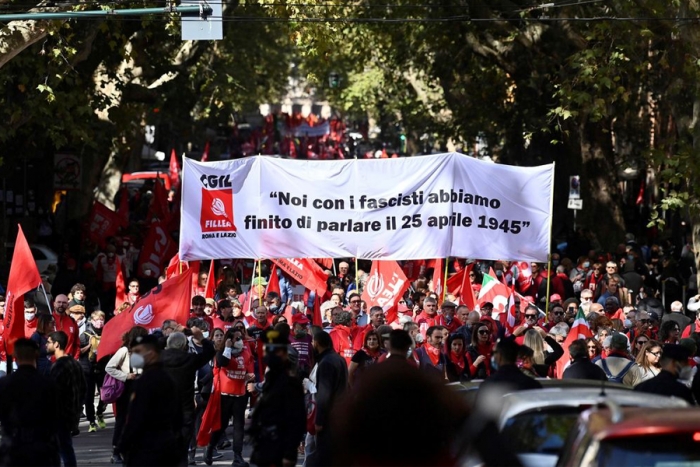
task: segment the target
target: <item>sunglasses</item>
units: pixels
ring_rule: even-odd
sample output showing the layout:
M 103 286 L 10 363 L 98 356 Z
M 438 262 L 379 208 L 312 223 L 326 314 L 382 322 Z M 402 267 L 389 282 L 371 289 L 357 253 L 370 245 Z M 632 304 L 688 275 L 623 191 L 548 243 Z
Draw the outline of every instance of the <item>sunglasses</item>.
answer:
M 486 335 L 491 334 L 491 332 L 487 330 L 480 330 L 479 329 L 478 334 L 482 335 Z
M 648 350 L 647 352 L 657 357 L 659 357 L 663 354 L 662 353 L 661 351 L 655 352 L 654 352 Z
M 525 315 L 526 319 L 536 319 L 537 315 L 529 315 L 527 314 Z
M 597 350 L 597 347 L 595 346 L 588 346 L 588 348 L 587 346 L 588 350 Z
M 360 303 L 360 300 L 352 300 L 348 303 Z
M 646 341 L 637 341 L 637 343 L 635 344 L 639 345 L 643 345 L 647 343 L 649 341 L 644 340 Z
M 553 315 L 555 315 L 559 316 L 564 315 L 564 312 L 562 311 L 560 312 L 552 312 Z
M 637 321 L 639 321 L 639 322 L 648 324 L 649 322 L 650 324 L 650 320 L 648 319 L 642 319 Z

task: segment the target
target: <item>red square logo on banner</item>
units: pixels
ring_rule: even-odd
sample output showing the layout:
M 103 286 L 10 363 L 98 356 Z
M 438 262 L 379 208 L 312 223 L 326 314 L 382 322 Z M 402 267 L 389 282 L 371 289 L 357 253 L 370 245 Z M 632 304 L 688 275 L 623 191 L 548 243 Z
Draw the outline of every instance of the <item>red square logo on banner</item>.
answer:
M 233 193 L 231 189 L 211 190 L 202 188 L 202 201 L 200 221 L 202 232 L 221 232 L 226 231 L 235 232 L 236 228 L 233 221 L 234 217 L 233 208 Z

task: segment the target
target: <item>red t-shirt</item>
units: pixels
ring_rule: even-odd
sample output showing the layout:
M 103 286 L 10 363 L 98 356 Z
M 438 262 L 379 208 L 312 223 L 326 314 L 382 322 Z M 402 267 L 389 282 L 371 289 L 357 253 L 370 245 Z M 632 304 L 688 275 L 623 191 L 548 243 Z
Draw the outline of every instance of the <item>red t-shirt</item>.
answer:
M 254 371 L 254 364 L 252 355 L 245 345 L 239 355 L 232 355 L 227 366 L 218 368 L 221 386 L 221 393 L 236 396 L 243 396 L 246 392 L 246 374 L 252 374 Z

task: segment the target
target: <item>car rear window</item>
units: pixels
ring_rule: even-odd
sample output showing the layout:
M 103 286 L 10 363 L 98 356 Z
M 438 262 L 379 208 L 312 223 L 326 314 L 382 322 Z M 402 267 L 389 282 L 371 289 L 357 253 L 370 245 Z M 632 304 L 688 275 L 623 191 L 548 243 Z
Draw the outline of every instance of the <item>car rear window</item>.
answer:
M 502 433 L 516 453 L 559 454 L 569 432 L 575 423 L 580 413 L 586 407 L 550 407 L 546 409 L 521 413 L 507 420 L 503 428 Z
M 598 466 L 621 467 L 629 466 L 640 467 L 700 467 L 700 442 L 693 439 L 700 438 L 700 433 L 690 433 L 675 433 L 667 435 L 652 435 L 609 439 L 601 442 L 598 453 Z

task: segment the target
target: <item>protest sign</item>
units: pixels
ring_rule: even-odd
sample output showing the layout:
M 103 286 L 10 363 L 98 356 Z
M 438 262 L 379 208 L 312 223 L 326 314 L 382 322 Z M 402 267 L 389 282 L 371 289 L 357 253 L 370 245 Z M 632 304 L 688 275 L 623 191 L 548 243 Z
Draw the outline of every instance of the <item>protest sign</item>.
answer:
M 203 163 L 189 159 L 184 159 L 180 251 L 182 260 L 222 258 L 281 258 L 354 257 L 368 259 L 413 259 L 455 257 L 533 261 L 546 261 L 549 250 L 553 164 L 537 167 L 515 167 L 490 163 L 455 153 L 420 157 L 372 160 L 300 161 L 259 156 L 235 160 Z

